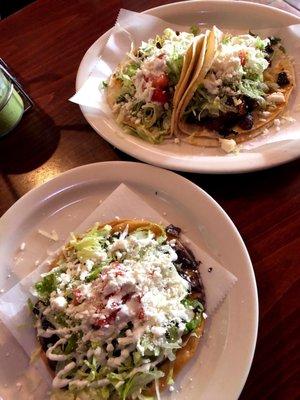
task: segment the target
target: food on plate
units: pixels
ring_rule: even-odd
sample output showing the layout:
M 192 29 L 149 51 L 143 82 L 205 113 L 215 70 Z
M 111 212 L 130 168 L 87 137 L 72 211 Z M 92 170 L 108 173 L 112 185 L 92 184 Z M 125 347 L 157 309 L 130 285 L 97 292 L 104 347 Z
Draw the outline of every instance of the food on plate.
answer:
M 208 33 L 206 54 L 204 63 L 197 67 L 189 85 L 176 110 L 176 123 L 177 134 L 183 135 L 188 142 L 193 144 L 214 147 L 219 146 L 223 139 L 233 140 L 238 143 L 248 140 L 262 133 L 282 114 L 286 107 L 295 81 L 292 63 L 282 47 L 280 39 L 272 37 L 263 39 L 253 34 L 234 35 L 224 34 L 218 30 L 214 29 Z
M 226 33 L 214 27 L 201 33 L 176 32 L 167 28 L 162 35 L 142 43 L 140 47 L 131 50 L 109 79 L 107 86 L 107 100 L 118 122 L 132 134 L 152 143 L 160 143 L 166 139 L 175 138 L 177 143 L 182 140 L 191 144 L 208 147 L 220 147 L 233 150 L 236 144 L 250 139 L 266 131 L 285 110 L 295 83 L 293 65 L 282 44 L 280 38 L 270 37 L 264 39 L 252 33 L 236 35 Z
M 133 48 L 127 55 L 126 59 L 121 62 L 108 81 L 107 94 L 107 101 L 116 116 L 117 122 L 122 124 L 130 133 L 152 143 L 159 143 L 171 135 L 171 121 L 174 102 L 178 102 L 188 81 L 188 77 L 192 72 L 195 61 L 194 53 L 203 41 L 204 35 L 200 35 L 195 38 L 192 33 L 182 32 L 176 32 L 171 29 L 165 29 L 162 35 L 141 43 L 140 48 Z
M 42 355 L 53 373 L 53 384 L 52 399 L 143 399 L 159 397 L 159 392 L 172 383 L 177 373 L 194 355 L 202 334 L 205 317 L 205 295 L 199 271 L 199 263 L 191 252 L 180 240 L 180 229 L 172 225 L 165 227 L 148 221 L 130 220 L 120 220 L 101 225 L 97 224 L 85 233 L 75 236 L 64 246 L 52 263 L 49 272 L 43 274 L 34 287 L 36 301 L 32 306 L 38 339 L 43 350 Z

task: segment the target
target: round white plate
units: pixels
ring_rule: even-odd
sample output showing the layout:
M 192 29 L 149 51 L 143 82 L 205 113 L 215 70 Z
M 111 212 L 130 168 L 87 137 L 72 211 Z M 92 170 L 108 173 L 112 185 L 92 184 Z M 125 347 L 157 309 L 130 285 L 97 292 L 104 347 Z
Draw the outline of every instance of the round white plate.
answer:
M 150 144 L 138 138 L 125 134 L 112 117 L 104 121 L 100 114 L 87 107 L 81 106 L 83 114 L 90 125 L 107 141 L 121 150 L 142 161 L 169 169 L 193 172 L 212 173 L 232 173 L 253 171 L 278 165 L 294 159 L 300 155 L 300 142 L 297 146 L 292 142 L 280 142 L 236 155 L 225 154 L 222 150 L 218 149 L 201 148 L 183 143 L 179 145 L 172 142 L 168 142 L 158 145 Z M 197 1 L 177 3 L 161 6 L 144 12 L 174 23 L 189 26 L 200 21 L 208 25 L 226 26 L 232 29 L 241 29 L 245 30 L 279 26 L 300 23 L 300 18 L 281 10 L 252 3 L 239 2 L 211 1 Z M 103 46 L 106 42 L 110 32 L 109 30 L 95 42 L 86 53 L 79 67 L 76 82 L 76 90 L 80 88 L 88 77 Z
M 258 323 L 258 302 L 255 278 L 249 255 L 243 241 L 233 223 L 225 212 L 208 194 L 186 179 L 174 173 L 144 164 L 125 162 L 104 162 L 80 167 L 62 174 L 52 180 L 28 193 L 14 204 L 0 220 L 0 288 L 5 290 L 11 287 L 35 268 L 34 261 L 46 259 L 46 250 L 50 248 L 50 241 L 37 233 L 37 229 L 56 230 L 61 240 L 67 238 L 69 233 L 109 194 L 123 181 L 161 214 L 166 213 L 169 221 L 183 228 L 187 236 L 197 244 L 204 246 L 209 254 L 221 263 L 239 279 L 226 300 L 208 323 L 198 353 L 179 375 L 175 386 L 180 392 L 164 393 L 163 399 L 197 400 L 233 400 L 237 399 L 243 387 L 249 371 L 255 347 Z M 35 389 L 33 400 L 43 399 L 43 384 L 36 376 L 28 383 L 32 374 L 29 370 L 27 357 L 7 330 L 1 324 L 0 329 L 0 359 L 5 368 L 0 368 L 0 395 L 5 399 L 30 399 L 30 393 Z M 20 251 L 19 247 L 22 242 L 26 243 L 25 251 Z M 22 390 L 18 391 L 17 382 L 22 383 Z

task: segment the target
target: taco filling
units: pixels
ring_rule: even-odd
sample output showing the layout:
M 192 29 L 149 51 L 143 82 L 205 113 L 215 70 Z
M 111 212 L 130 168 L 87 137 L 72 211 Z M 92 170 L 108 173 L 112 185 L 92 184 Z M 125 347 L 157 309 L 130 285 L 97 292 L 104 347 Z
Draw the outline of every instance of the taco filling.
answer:
M 225 137 L 236 138 L 238 142 L 247 133 L 256 131 L 271 121 L 285 108 L 293 83 L 293 76 L 291 64 L 286 56 L 279 39 L 271 37 L 263 39 L 252 34 L 234 36 L 227 34 L 219 35 L 219 43 L 213 57 L 204 63 L 208 67 L 203 78 L 199 80 L 197 87 L 187 89 L 188 95 L 188 102 L 182 101 L 178 125 L 181 132 L 190 136 L 190 143 L 200 137 L 214 139 Z
M 123 125 L 130 133 L 152 143 L 159 143 L 170 134 L 171 115 L 173 106 L 172 101 L 175 89 L 180 77 L 185 55 L 194 38 L 193 34 L 185 32 L 176 32 L 170 29 L 165 29 L 162 35 L 142 43 L 140 47 L 129 52 L 126 59 L 120 64 L 108 82 L 107 95 L 108 102 L 113 111 L 117 116 L 117 121 Z
M 152 222 L 124 220 L 100 226 L 96 225 L 86 233 L 72 238 L 53 263 L 50 271 L 42 275 L 41 280 L 35 284 L 35 293 L 38 299 L 32 309 L 36 322 L 37 336 L 54 377 L 52 399 L 144 399 L 157 393 L 167 385 L 173 383 L 173 378 L 184 363 L 193 356 L 200 338 L 205 317 L 205 298 L 197 262 L 191 252 L 180 242 L 180 229 L 171 225 L 165 228 Z

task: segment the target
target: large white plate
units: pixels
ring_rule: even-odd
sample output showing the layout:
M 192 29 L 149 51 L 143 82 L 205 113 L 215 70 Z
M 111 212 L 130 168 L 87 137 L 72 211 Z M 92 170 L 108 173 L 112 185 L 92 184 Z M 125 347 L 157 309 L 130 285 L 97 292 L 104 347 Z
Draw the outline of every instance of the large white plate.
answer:
M 237 155 L 227 155 L 219 149 L 199 148 L 186 144 L 177 145 L 171 142 L 158 145 L 152 145 L 140 139 L 125 134 L 112 118 L 107 122 L 93 109 L 81 106 L 83 114 L 90 125 L 107 141 L 121 150 L 140 160 L 159 166 L 170 169 L 193 172 L 214 173 L 231 173 L 252 171 L 267 168 L 284 163 L 300 156 L 300 141 L 276 143 L 268 146 Z M 200 21 L 209 25 L 215 24 L 221 26 L 245 30 L 281 26 L 300 23 L 300 18 L 281 10 L 252 3 L 239 2 L 211 1 L 196 1 L 170 4 L 144 11 L 168 21 L 188 26 Z M 79 67 L 76 82 L 76 90 L 80 88 L 87 78 L 109 35 L 109 30 L 95 42 L 86 53 Z
M 15 203 L 0 220 L 0 288 L 7 289 L 34 269 L 34 260 L 46 258 L 46 251 L 49 247 L 49 240 L 36 233 L 39 228 L 49 231 L 55 229 L 62 240 L 99 204 L 99 200 L 103 199 L 122 182 L 140 194 L 148 203 L 162 214 L 166 213 L 169 221 L 183 228 L 186 234 L 197 244 L 201 243 L 212 256 L 219 261 L 238 278 L 238 282 L 232 290 L 229 296 L 207 325 L 205 335 L 197 355 L 184 369 L 176 382 L 181 389 L 179 393 L 165 394 L 163 398 L 198 400 L 232 400 L 237 399 L 243 387 L 251 365 L 256 341 L 258 321 L 258 303 L 255 279 L 250 259 L 245 246 L 234 224 L 218 204 L 206 193 L 188 180 L 169 171 L 143 164 L 124 162 L 105 162 L 80 167 L 66 172 L 27 194 Z M 42 399 L 43 386 L 41 382 L 29 384 L 23 376 L 28 367 L 28 359 L 17 343 L 4 327 L 0 325 L 0 395 L 5 399 L 30 399 L 28 388 L 37 388 L 33 400 Z M 20 252 L 18 248 L 22 242 L 26 243 L 25 251 Z M 23 383 L 22 390 L 17 391 L 16 382 Z

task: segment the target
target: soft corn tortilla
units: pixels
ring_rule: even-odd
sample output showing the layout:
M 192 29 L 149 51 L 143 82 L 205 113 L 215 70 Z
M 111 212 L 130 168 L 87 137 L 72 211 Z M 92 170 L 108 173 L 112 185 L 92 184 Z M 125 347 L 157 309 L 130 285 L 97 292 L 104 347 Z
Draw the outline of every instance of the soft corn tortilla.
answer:
M 202 39 L 202 42 L 199 41 L 198 46 L 194 54 L 194 58 L 196 58 L 196 65 L 194 73 L 187 88 L 186 89 L 184 94 L 180 101 L 176 111 L 176 115 L 177 133 L 181 132 L 186 133 L 182 130 L 181 123 L 181 118 L 186 108 L 204 77 L 205 77 L 211 66 L 218 46 L 221 38 L 221 32 L 215 27 L 213 27 L 212 31 L 208 30 L 206 32 Z
M 180 101 L 186 90 L 193 75 L 195 67 L 197 63 L 197 54 L 200 54 L 201 48 L 203 44 L 204 35 L 199 35 L 195 37 L 195 38 L 192 44 L 188 49 L 184 57 L 183 64 L 179 81 L 176 86 L 174 95 L 173 100 L 173 110 L 171 118 L 171 133 L 172 135 L 176 134 L 177 130 L 177 117 L 178 113 L 177 109 L 179 105 Z
M 249 140 L 263 133 L 263 130 L 273 125 L 275 119 L 281 116 L 285 111 L 292 91 L 295 84 L 295 77 L 292 63 L 288 56 L 280 49 L 276 49 L 273 57 L 271 66 L 264 72 L 264 78 L 266 83 L 276 83 L 279 72 L 284 71 L 287 73 L 290 83 L 283 87 L 277 90 L 283 93 L 285 99 L 284 103 L 268 106 L 265 111 L 269 111 L 270 115 L 263 118 L 266 121 L 261 121 L 260 109 L 253 112 L 254 123 L 252 129 L 248 130 L 244 130 L 239 127 L 232 128 L 238 133 L 226 136 L 226 139 L 233 139 L 238 143 Z M 200 125 L 196 124 L 191 124 L 184 121 L 183 114 L 188 104 L 198 87 L 201 83 L 211 66 L 213 61 L 213 55 L 216 51 L 216 47 L 220 39 L 219 35 L 219 39 L 215 37 L 214 39 L 208 40 L 208 49 L 206 53 L 206 59 L 203 65 L 203 68 L 195 72 L 195 76 L 187 90 L 186 100 L 182 101 L 182 105 L 178 111 L 178 129 L 184 136 L 183 140 L 194 145 L 206 147 L 219 147 L 219 139 L 225 138 L 216 132 Z M 211 35 L 215 36 L 214 30 Z
M 164 372 L 165 376 L 159 379 L 159 389 L 164 390 L 168 384 L 168 377 L 172 371 L 174 379 L 176 376 L 185 365 L 194 355 L 198 347 L 204 328 L 204 319 L 198 327 L 197 327 L 195 331 L 183 337 L 185 345 L 176 352 L 176 359 L 172 362 L 168 360 L 163 361 L 158 367 L 158 369 Z M 112 228 L 111 233 L 122 232 L 127 228 L 129 233 L 139 230 L 151 230 L 155 235 L 155 237 L 166 236 L 165 228 L 158 224 L 144 220 L 137 220 L 126 219 L 122 220 L 114 220 L 114 221 L 99 225 L 98 229 L 101 230 L 106 225 L 110 225 Z M 49 364 L 49 361 L 44 351 L 41 351 L 41 356 L 53 378 L 56 374 Z M 144 391 L 145 395 L 155 395 L 155 383 L 152 383 L 149 388 Z M 61 252 L 52 263 L 50 267 L 50 270 L 54 268 L 57 264 L 58 260 L 64 257 L 63 251 Z M 56 400 L 55 393 L 51 398 L 52 400 Z M 80 399 L 80 395 L 76 398 Z

